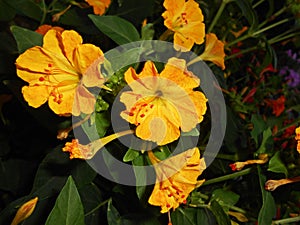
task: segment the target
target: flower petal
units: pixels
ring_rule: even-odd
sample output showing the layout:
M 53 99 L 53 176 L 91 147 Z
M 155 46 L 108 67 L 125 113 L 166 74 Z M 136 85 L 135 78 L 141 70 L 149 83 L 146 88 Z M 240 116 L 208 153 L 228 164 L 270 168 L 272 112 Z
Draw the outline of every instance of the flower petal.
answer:
M 74 51 L 78 46 L 82 44 L 83 41 L 82 38 L 76 31 L 72 30 L 67 30 L 63 32 L 62 31 L 61 38 L 63 40 L 61 40 L 63 48 L 63 50 L 65 55 L 72 65 L 73 66 L 75 67 L 74 58 Z
M 160 74 L 160 77 L 162 77 L 170 80 L 174 82 L 179 86 L 182 88 L 187 90 L 190 89 L 190 90 L 199 86 L 200 85 L 200 81 L 198 77 L 196 77 L 193 73 L 186 71 L 186 63 L 184 59 L 170 58 L 164 69 Z
M 49 87 L 45 86 L 24 86 L 22 89 L 22 93 L 25 99 L 31 107 L 37 108 L 39 107 L 47 101 L 49 96 L 50 90 L 49 92 Z
M 206 39 L 205 48 L 204 52 L 200 55 L 200 58 L 203 60 L 210 61 L 214 63 L 218 66 L 223 70 L 225 69 L 224 59 L 225 57 L 224 47 L 224 43 L 218 40 L 217 36 L 215 34 L 211 33 L 210 34 L 206 34 Z
M 95 46 L 96 45 L 88 44 L 82 44 L 84 45 L 79 45 L 74 51 L 74 65 L 77 70 L 78 71 L 82 74 L 84 74 L 89 67 L 96 61 L 97 63 L 97 59 L 98 60 L 100 63 L 99 58 L 103 56 L 103 53 L 100 48 Z M 103 63 L 103 58 L 102 60 Z
M 87 114 L 91 114 L 93 111 L 94 113 L 96 100 L 95 98 L 83 85 L 79 85 L 76 90 L 76 91 L 73 108 L 72 113 L 73 115 L 78 116 L 80 115 L 80 112 Z

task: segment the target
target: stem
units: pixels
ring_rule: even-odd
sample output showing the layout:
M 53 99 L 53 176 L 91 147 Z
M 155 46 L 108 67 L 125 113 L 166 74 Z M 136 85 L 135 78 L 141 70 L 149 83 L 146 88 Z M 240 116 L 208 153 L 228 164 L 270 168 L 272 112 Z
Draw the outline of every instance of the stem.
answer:
M 84 215 L 85 217 L 88 216 L 96 211 L 101 207 L 108 203 L 111 199 L 110 197 L 109 199 L 108 199 L 103 202 L 102 202 L 93 209 L 92 210 L 88 212 Z
M 255 8 L 265 1 L 266 0 L 261 0 L 259 1 L 251 7 L 254 9 Z
M 217 12 L 217 13 L 209 27 L 207 33 L 210 33 L 217 22 L 223 11 L 225 7 L 228 2 L 225 0 L 223 0 Z
M 296 222 L 300 221 L 300 216 L 296 216 L 298 217 L 285 218 L 287 219 L 276 220 L 272 222 L 272 225 L 286 224 L 294 222 Z
M 238 172 L 230 174 L 215 178 L 209 180 L 204 182 L 201 186 L 207 185 L 215 183 L 224 181 L 236 178 L 237 177 L 249 174 L 251 172 L 251 168 L 247 168 L 247 169 L 242 170 Z
M 284 40 L 297 36 L 299 36 L 300 34 L 300 32 L 296 33 L 291 33 L 285 36 L 281 35 L 274 38 L 270 40 L 269 39 L 269 44 L 272 44 L 283 41 Z
M 44 0 L 42 0 L 43 13 L 42 18 L 40 22 L 40 24 L 41 26 L 44 22 L 46 18 L 46 16 L 48 12 L 48 8 L 47 8 Z
M 284 131 L 291 126 L 296 125 L 300 122 L 300 118 L 291 123 L 283 127 L 277 131 L 276 135 L 276 137 L 278 133 L 279 134 Z
M 258 49 L 258 46 L 253 46 L 253 47 L 242 50 L 241 51 L 231 55 L 225 57 L 224 61 L 225 59 L 225 61 L 229 59 L 234 58 L 240 55 L 253 51 Z
M 287 18 L 283 20 L 282 20 L 268 26 L 253 33 L 252 33 L 251 37 L 252 35 L 253 37 L 268 30 L 273 28 L 277 26 L 287 22 L 291 20 L 291 18 Z
M 258 27 L 259 28 L 263 27 L 264 25 L 273 20 L 281 14 L 285 12 L 288 7 L 285 6 L 278 11 L 272 15 L 267 19 L 261 23 Z

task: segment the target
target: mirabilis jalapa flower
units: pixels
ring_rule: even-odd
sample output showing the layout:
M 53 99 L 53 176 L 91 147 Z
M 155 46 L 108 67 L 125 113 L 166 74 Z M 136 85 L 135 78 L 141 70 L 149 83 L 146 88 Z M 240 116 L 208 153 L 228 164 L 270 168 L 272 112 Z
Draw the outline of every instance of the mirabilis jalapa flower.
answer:
M 121 117 L 136 126 L 135 134 L 141 139 L 155 142 L 159 145 L 164 145 L 172 142 L 178 139 L 180 135 L 180 131 L 187 132 L 192 130 L 196 125 L 202 121 L 207 108 L 206 104 L 207 100 L 204 94 L 198 91 L 193 90 L 200 85 L 200 80 L 191 72 L 187 71 L 186 67 L 186 63 L 184 59 L 171 58 L 161 73 L 158 72 L 153 62 L 149 61 L 146 62 L 142 71 L 138 75 L 133 68 L 129 68 L 124 75 L 125 79 L 132 91 L 123 92 L 120 97 L 120 101 L 125 104 L 127 110 L 121 111 Z
M 165 0 L 163 5 L 167 10 L 161 15 L 164 19 L 164 25 L 170 30 L 174 32 L 174 45 L 175 43 L 174 49 L 184 51 L 189 51 L 193 47 L 194 43 L 198 44 L 202 44 L 204 42 L 205 30 L 205 25 L 203 22 L 204 18 L 201 10 L 198 4 L 193 0 L 187 0 L 189 1 L 181 0 Z
M 99 15 L 103 15 L 111 3 L 111 0 L 85 0 L 89 5 L 93 7 L 94 14 Z
M 22 92 L 25 99 L 29 105 L 35 108 L 39 107 L 48 101 L 49 106 L 56 114 L 61 115 L 68 116 L 72 114 L 77 116 L 81 113 L 89 114 L 94 111 L 95 97 L 88 91 L 86 87 L 103 86 L 104 80 L 97 67 L 102 63 L 103 57 L 103 53 L 101 49 L 91 44 L 82 44 L 82 37 L 76 32 L 72 30 L 66 30 L 61 32 L 51 29 L 45 35 L 43 39 L 43 47 L 37 46 L 28 49 L 16 59 L 17 75 L 30 85 L 22 87 Z
M 197 179 L 202 173 L 206 168 L 204 158 L 200 158 L 200 153 L 198 148 L 193 148 L 164 160 L 165 161 L 160 161 L 154 154 L 151 150 L 148 153 L 150 160 L 154 167 L 156 174 L 156 182 L 152 193 L 148 201 L 150 204 L 161 207 L 161 213 L 165 213 L 172 209 L 176 209 L 181 203 L 185 203 L 188 196 L 196 187 L 201 185 L 205 180 L 198 181 Z

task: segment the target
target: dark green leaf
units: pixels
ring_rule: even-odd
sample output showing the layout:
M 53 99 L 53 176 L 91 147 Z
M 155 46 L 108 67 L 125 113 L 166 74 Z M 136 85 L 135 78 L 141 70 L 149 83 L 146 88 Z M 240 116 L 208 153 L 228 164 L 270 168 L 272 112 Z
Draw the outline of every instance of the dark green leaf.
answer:
M 171 213 L 172 224 L 175 225 L 186 225 L 211 224 L 216 224 L 215 218 L 214 217 L 211 213 L 211 212 L 205 209 L 197 208 L 180 208 L 180 207 Z
M 231 225 L 231 223 L 229 217 L 225 212 L 220 204 L 215 200 L 213 200 L 212 202 L 211 200 L 210 208 L 213 214 L 215 215 L 218 225 Z
M 140 40 L 139 34 L 135 27 L 129 22 L 117 16 L 103 16 L 89 15 L 89 17 L 93 22 L 99 30 L 105 34 L 118 44 L 120 45 Z
M 58 225 L 56 224 L 63 225 L 85 225 L 84 218 L 84 212 L 80 197 L 75 184 L 74 181 L 71 176 L 70 176 L 67 181 L 67 182 L 60 193 L 56 201 L 55 205 L 46 221 L 46 225 Z
M 268 147 L 269 141 L 272 141 L 271 136 L 272 138 L 272 132 L 270 128 L 270 127 L 268 128 L 267 129 L 263 131 L 263 138 L 260 146 L 258 150 L 257 149 L 257 153 L 261 154 L 262 153 L 266 153 L 268 151 Z
M 0 21 L 9 21 L 13 19 L 14 18 L 16 11 L 15 13 L 14 7 L 13 9 L 10 5 L 9 6 L 5 0 L 1 0 L 0 3 Z
M 256 13 L 253 9 L 252 6 L 251 1 L 247 0 L 236 0 L 235 2 L 239 7 L 241 10 L 243 15 L 244 15 L 248 22 L 250 26 L 248 30 L 248 32 L 251 32 L 257 28 L 258 24 L 258 17 Z
M 231 191 L 226 190 L 222 189 L 217 189 L 213 191 L 211 200 L 215 200 L 223 207 L 224 211 L 228 211 L 230 206 L 231 206 L 235 205 L 238 201 L 239 199 L 239 195 Z
M 258 224 L 261 225 L 271 225 L 272 223 L 272 218 L 275 216 L 276 212 L 276 207 L 275 202 L 271 193 L 271 192 L 265 190 L 264 185 L 265 187 L 266 178 L 261 172 L 261 170 L 259 166 L 258 167 L 258 173 L 259 179 L 262 195 L 263 204 L 261 209 L 260 210 L 258 218 Z
M 32 47 L 37 46 L 42 46 L 43 41 L 43 37 L 42 35 L 38 33 L 21 27 L 15 26 L 11 26 L 11 30 L 15 39 L 17 43 L 19 53 L 23 53 L 26 50 Z
M 251 121 L 253 125 L 253 129 L 250 134 L 251 134 L 251 136 L 254 140 L 256 144 L 257 147 L 258 145 L 258 139 L 259 135 L 261 135 L 263 131 L 267 128 L 266 124 L 261 116 L 254 114 L 253 116 L 252 114 Z
M 121 221 L 120 215 L 116 208 L 112 205 L 112 201 L 111 199 L 108 203 L 107 213 L 107 217 L 108 225 L 118 225 L 122 224 Z
M 288 171 L 286 167 L 283 163 L 280 157 L 280 152 L 276 152 L 272 158 L 271 158 L 269 162 L 269 166 L 268 171 L 270 171 L 276 173 L 281 173 L 285 174 L 286 178 L 288 175 Z
M 9 4 L 12 8 L 16 9 L 17 13 L 22 14 L 28 17 L 37 20 L 35 21 L 40 21 L 42 18 L 43 14 L 43 10 L 42 6 L 44 1 L 25 0 L 6 0 L 7 4 Z

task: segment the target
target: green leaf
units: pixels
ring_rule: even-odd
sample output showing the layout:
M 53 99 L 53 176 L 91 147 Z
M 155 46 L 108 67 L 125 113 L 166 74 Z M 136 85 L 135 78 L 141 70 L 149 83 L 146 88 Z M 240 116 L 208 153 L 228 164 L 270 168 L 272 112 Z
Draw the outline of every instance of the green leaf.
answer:
M 258 224 L 261 225 L 271 225 L 272 223 L 272 218 L 275 216 L 276 212 L 276 207 L 274 199 L 272 196 L 271 192 L 265 190 L 264 185 L 265 187 L 266 178 L 261 172 L 261 170 L 259 166 L 258 167 L 258 171 L 259 179 L 262 195 L 263 204 L 261 209 L 260 210 L 258 218 Z
M 197 208 L 182 208 L 180 207 L 171 213 L 172 224 L 175 225 L 189 225 L 208 224 L 216 224 L 215 218 L 214 217 L 209 210 L 205 209 Z
M 137 157 L 139 156 L 139 151 L 137 151 L 133 149 L 128 149 L 128 150 L 124 156 L 123 159 L 124 162 L 129 162 L 133 160 Z
M 11 26 L 11 30 L 16 41 L 17 42 L 18 50 L 20 54 L 24 52 L 26 50 L 32 47 L 37 46 L 42 46 L 43 42 L 43 36 L 40 34 L 36 32 L 29 30 L 28 29 L 16 26 Z
M 229 217 L 225 212 L 222 207 L 216 200 L 212 200 L 210 206 L 210 208 L 213 214 L 215 215 L 217 222 L 218 225 L 231 225 L 231 223 Z
M 75 184 L 74 181 L 70 175 L 65 185 L 59 195 L 56 201 L 55 205 L 46 221 L 46 225 L 58 225 L 56 224 L 63 225 L 85 225 L 84 218 L 84 211 L 83 206 L 81 202 L 80 197 Z
M 234 205 L 238 202 L 239 198 L 239 195 L 231 191 L 226 190 L 222 189 L 217 189 L 213 191 L 211 200 L 216 200 L 223 208 L 224 211 L 229 211 L 229 207 Z
M 248 30 L 248 32 L 251 32 L 257 28 L 258 24 L 258 17 L 256 13 L 253 9 L 251 3 L 251 1 L 247 0 L 236 0 L 235 2 L 239 7 L 241 10 L 243 15 L 244 15 L 248 22 L 250 26 Z
M 142 27 L 141 32 L 141 39 L 144 40 L 152 40 L 155 32 L 154 29 L 153 25 L 154 24 L 150 23 Z
M 273 141 L 272 140 L 271 138 L 272 136 L 272 132 L 270 127 L 269 127 L 265 130 L 264 130 L 263 134 L 263 138 L 260 146 L 258 150 L 257 151 L 258 154 L 265 153 L 268 151 L 267 147 L 268 149 L 269 140 Z
M 12 8 L 16 9 L 16 10 L 18 14 L 24 15 L 37 21 L 41 21 L 43 15 L 43 11 L 42 7 L 43 1 L 27 0 L 6 0 L 7 4 L 9 4 Z
M 270 171 L 276 173 L 281 173 L 285 174 L 286 178 L 288 175 L 288 171 L 286 167 L 282 161 L 280 157 L 280 152 L 276 152 L 272 158 L 271 158 L 269 162 L 269 166 L 268 171 Z
M 117 16 L 103 16 L 89 15 L 89 17 L 93 22 L 99 30 L 109 37 L 118 44 L 121 45 L 128 43 L 133 42 L 140 40 L 139 34 L 135 27 L 129 22 Z
M 0 21 L 9 21 L 13 19 L 16 13 L 14 9 L 15 8 L 13 8 L 9 5 L 8 4 L 5 0 L 1 0 L 0 3 Z
M 118 211 L 116 209 L 112 204 L 112 200 L 111 199 L 108 203 L 107 213 L 107 217 L 108 225 L 117 225 L 121 224 L 121 220 L 120 215 Z
M 267 126 L 265 122 L 261 116 L 259 115 L 254 114 L 253 116 L 252 114 L 251 121 L 252 123 L 254 128 L 253 129 L 250 134 L 251 134 L 251 136 L 254 140 L 256 144 L 257 147 L 258 145 L 258 138 L 261 133 L 267 128 Z

